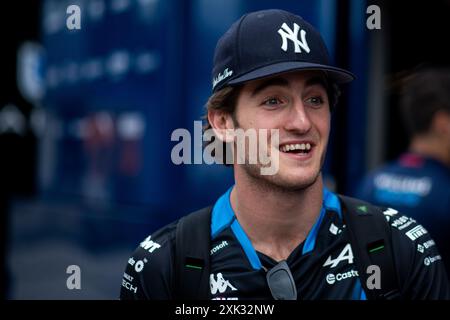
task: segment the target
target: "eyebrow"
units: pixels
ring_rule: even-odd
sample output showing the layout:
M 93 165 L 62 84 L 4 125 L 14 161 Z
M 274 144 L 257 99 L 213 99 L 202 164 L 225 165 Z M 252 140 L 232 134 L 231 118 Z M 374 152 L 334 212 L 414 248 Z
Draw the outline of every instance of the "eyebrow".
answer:
M 321 85 L 326 91 L 328 87 L 328 83 L 326 79 L 322 76 L 314 76 L 306 81 L 305 86 L 306 87 L 317 85 Z
M 276 77 L 267 80 L 263 82 L 259 85 L 252 91 L 251 95 L 254 96 L 260 92 L 268 87 L 273 86 L 289 87 L 289 82 L 284 78 L 280 77 Z M 327 89 L 327 81 L 321 76 L 314 76 L 310 78 L 305 82 L 305 87 L 313 86 L 315 85 L 319 85 L 323 86 L 324 89 Z
M 267 80 L 263 82 L 259 85 L 252 91 L 251 95 L 254 96 L 260 92 L 268 87 L 273 86 L 277 86 L 286 87 L 290 84 L 289 83 L 286 79 L 280 77 L 276 77 Z

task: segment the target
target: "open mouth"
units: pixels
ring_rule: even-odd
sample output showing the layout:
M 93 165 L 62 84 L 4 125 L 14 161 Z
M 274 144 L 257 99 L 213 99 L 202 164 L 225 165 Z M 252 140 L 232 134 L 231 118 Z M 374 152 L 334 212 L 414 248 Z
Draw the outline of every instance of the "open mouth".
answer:
M 284 153 L 297 154 L 309 154 L 313 147 L 314 146 L 310 143 L 309 142 L 305 143 L 289 144 L 284 144 L 279 147 L 280 151 Z

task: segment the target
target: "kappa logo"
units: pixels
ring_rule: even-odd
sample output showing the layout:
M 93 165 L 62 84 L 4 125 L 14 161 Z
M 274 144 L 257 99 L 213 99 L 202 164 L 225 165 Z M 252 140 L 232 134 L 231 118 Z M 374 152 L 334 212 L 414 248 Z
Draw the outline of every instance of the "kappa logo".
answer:
M 301 48 L 308 53 L 311 52 L 305 37 L 306 35 L 306 31 L 302 29 L 301 31 L 300 26 L 294 22 L 294 30 L 292 30 L 285 22 L 278 31 L 278 32 L 282 38 L 282 44 L 281 49 L 286 52 L 288 48 L 288 43 L 287 39 L 293 41 L 295 53 L 301 53 Z M 300 34 L 301 40 L 298 39 L 299 30 Z
M 211 294 L 213 295 L 217 293 L 217 292 L 222 293 L 223 293 L 229 288 L 233 291 L 237 290 L 229 281 L 224 279 L 222 273 L 217 273 L 216 280 L 213 273 L 210 276 L 210 284 Z
M 332 255 L 328 256 L 328 257 L 326 261 L 323 265 L 324 267 L 330 265 L 330 268 L 334 268 L 342 261 L 348 261 L 349 264 L 352 264 L 354 259 L 350 243 L 348 243 L 344 248 L 336 259 L 332 259 Z

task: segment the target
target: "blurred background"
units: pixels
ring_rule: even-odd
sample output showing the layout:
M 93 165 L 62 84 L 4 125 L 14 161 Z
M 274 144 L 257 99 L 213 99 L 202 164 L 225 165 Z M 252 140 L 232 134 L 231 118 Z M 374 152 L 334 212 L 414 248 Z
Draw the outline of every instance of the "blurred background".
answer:
M 423 64 L 448 65 L 449 51 L 445 34 L 450 28 L 450 2 L 445 0 L 427 2 L 393 1 L 337 0 L 256 0 L 32 0 L 27 1 L 5 1 L 0 11 L 1 35 L 0 143 L 1 293 L 5 299 L 117 299 L 127 259 L 136 246 L 154 230 L 186 213 L 213 203 L 233 182 L 231 169 L 216 165 L 174 165 L 169 157 L 175 143 L 170 138 L 173 130 L 184 127 L 193 133 L 193 121 L 201 119 L 204 105 L 210 93 L 212 59 L 216 41 L 244 12 L 272 8 L 285 9 L 301 15 L 321 31 L 336 64 L 355 73 L 358 79 L 345 87 L 337 110 L 334 114 L 330 145 L 324 170 L 330 187 L 338 192 L 351 195 L 364 174 L 387 160 L 397 157 L 407 146 L 407 138 L 396 107 L 397 95 L 391 84 L 399 74 Z M 381 30 L 369 30 L 366 26 L 367 6 L 377 4 L 381 10 Z M 69 30 L 66 25 L 68 5 L 77 4 L 81 10 L 81 29 Z M 78 265 L 81 270 L 81 290 L 67 290 L 68 265 Z

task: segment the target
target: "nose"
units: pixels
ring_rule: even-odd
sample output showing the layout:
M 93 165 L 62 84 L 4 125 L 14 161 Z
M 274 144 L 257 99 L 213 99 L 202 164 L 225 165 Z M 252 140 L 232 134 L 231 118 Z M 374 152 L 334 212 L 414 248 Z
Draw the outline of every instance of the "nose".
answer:
M 292 103 L 287 113 L 284 127 L 286 131 L 294 131 L 303 134 L 308 132 L 311 128 L 312 124 L 306 109 L 301 99 L 297 98 Z

